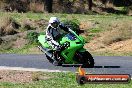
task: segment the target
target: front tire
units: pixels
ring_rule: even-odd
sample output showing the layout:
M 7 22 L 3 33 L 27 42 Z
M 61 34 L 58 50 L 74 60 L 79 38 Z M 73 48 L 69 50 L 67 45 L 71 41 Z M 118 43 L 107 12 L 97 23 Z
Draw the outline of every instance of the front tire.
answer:
M 87 51 L 83 52 L 79 52 L 76 54 L 76 58 L 77 58 L 79 63 L 83 64 L 82 67 L 84 67 L 93 68 L 94 66 L 94 60 L 91 54 Z

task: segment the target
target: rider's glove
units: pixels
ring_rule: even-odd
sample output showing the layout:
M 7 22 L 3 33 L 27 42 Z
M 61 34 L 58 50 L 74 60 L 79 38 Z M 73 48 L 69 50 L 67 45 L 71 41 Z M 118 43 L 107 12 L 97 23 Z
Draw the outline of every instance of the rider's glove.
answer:
M 62 47 L 63 46 L 59 45 L 56 47 L 56 51 L 60 51 Z
M 56 47 L 56 51 L 60 51 L 65 49 L 65 48 L 69 47 L 70 43 L 68 42 L 63 43 L 65 44 L 59 45 Z

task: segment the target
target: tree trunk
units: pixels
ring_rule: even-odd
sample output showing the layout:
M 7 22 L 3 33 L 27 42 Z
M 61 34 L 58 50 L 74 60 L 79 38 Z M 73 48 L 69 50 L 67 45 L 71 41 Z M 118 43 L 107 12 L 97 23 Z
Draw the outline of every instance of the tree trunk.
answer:
M 53 0 L 44 0 L 44 8 L 48 13 L 52 13 L 52 8 Z
M 92 4 L 93 6 L 92 0 L 88 0 L 89 11 L 90 10 L 92 10 Z

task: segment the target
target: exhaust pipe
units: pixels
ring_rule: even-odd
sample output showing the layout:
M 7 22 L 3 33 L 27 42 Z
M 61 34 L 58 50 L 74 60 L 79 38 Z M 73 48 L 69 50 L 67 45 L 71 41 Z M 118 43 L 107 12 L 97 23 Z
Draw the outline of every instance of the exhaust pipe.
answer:
M 49 57 L 52 58 L 53 54 L 52 56 L 52 53 L 47 52 L 50 51 L 48 49 L 41 46 L 38 46 L 39 49 Z

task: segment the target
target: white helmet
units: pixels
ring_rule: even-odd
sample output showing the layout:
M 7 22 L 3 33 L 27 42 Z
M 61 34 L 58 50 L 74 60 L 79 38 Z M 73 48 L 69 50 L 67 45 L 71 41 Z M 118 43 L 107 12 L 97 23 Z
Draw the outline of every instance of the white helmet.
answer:
M 49 24 L 56 22 L 59 23 L 60 22 L 58 18 L 56 17 L 51 17 L 49 21 Z

